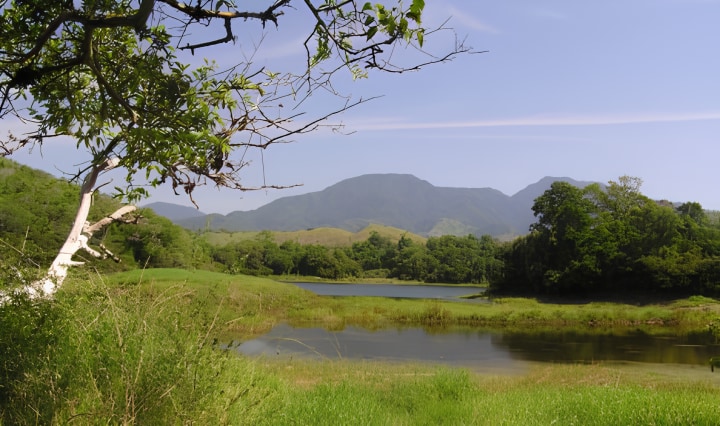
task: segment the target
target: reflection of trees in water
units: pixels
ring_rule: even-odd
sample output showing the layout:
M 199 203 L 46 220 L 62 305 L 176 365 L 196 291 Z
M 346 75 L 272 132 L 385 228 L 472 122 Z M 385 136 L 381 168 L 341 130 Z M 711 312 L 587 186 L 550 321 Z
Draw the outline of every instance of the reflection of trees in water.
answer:
M 517 358 L 534 361 L 555 362 L 629 361 L 655 363 L 700 364 L 706 364 L 709 358 L 720 353 L 720 347 L 716 346 L 710 333 L 696 333 L 677 336 L 665 336 L 651 335 L 640 330 L 622 334 L 598 334 L 574 332 L 515 332 L 493 334 L 492 343 L 497 346 L 506 349 Z
M 349 326 L 337 331 L 331 331 L 322 327 L 298 328 L 285 324 L 279 324 L 272 331 L 261 337 L 238 345 L 237 350 L 250 355 L 263 355 L 305 356 L 316 358 L 344 358 L 425 361 L 464 365 L 500 366 L 505 367 L 520 361 L 587 363 L 598 361 L 621 361 L 694 365 L 707 365 L 709 358 L 720 355 L 720 347 L 709 332 L 660 336 L 637 330 L 607 330 L 597 333 L 578 331 L 559 332 L 546 330 L 531 332 L 504 331 L 481 329 L 470 327 L 403 327 L 374 330 Z

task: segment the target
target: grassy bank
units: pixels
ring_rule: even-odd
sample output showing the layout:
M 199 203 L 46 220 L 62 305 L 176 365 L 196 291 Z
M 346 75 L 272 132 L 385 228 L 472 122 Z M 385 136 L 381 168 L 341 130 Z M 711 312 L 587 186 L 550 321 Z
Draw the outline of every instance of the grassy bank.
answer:
M 500 327 L 539 326 L 597 327 L 601 324 L 643 324 L 661 329 L 671 323 L 700 328 L 718 313 L 715 301 L 696 297 L 667 304 L 638 307 L 612 304 L 546 305 L 527 299 L 503 299 L 489 305 L 364 298 L 320 298 L 289 285 L 258 278 L 175 270 L 147 270 L 111 276 L 75 279 L 62 290 L 55 303 L 29 304 L 22 300 L 0 307 L 0 340 L 2 376 L 0 383 L 0 424 L 234 424 L 300 425 L 533 424 L 717 424 L 720 377 L 704 369 L 694 372 L 609 365 L 537 365 L 521 375 L 478 375 L 469 371 L 416 364 L 387 364 L 345 360 L 317 362 L 299 360 L 253 359 L 219 350 L 213 341 L 224 333 L 248 336 L 263 332 L 279 321 L 323 321 L 334 328 L 347 324 L 378 326 L 399 322 L 416 325 L 486 323 Z
M 265 366 L 272 376 L 279 379 L 285 396 L 276 413 L 261 424 L 353 425 L 358 423 L 373 425 L 461 425 L 548 425 L 687 424 L 716 424 L 720 417 L 717 412 L 718 382 L 712 378 L 688 380 L 658 373 L 599 365 L 548 365 L 536 367 L 523 376 L 479 376 L 457 369 L 434 369 L 418 366 L 391 367 L 373 364 L 330 362 L 292 365 L 272 363 Z
M 107 278 L 108 285 L 119 291 L 135 288 L 150 297 L 161 294 L 178 296 L 178 302 L 187 305 L 188 309 L 202 310 L 209 315 L 217 316 L 217 329 L 243 338 L 263 333 L 277 323 L 283 321 L 297 324 L 308 323 L 321 323 L 334 330 L 347 325 L 355 325 L 373 329 L 396 325 L 441 326 L 459 325 L 492 328 L 564 327 L 601 330 L 611 327 L 640 327 L 661 329 L 667 327 L 694 330 L 705 329 L 708 323 L 720 315 L 720 302 L 699 296 L 674 301 L 639 306 L 621 303 L 599 302 L 576 304 L 543 303 L 527 298 L 500 298 L 484 303 L 469 303 L 364 297 L 341 298 L 319 297 L 294 286 L 261 278 L 197 271 L 164 269 L 160 270 L 133 271 L 114 275 Z

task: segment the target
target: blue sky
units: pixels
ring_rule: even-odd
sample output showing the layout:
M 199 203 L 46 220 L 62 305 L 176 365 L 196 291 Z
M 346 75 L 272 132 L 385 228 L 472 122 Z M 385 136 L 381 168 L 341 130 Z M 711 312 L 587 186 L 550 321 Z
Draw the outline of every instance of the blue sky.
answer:
M 296 138 L 292 144 L 274 146 L 255 159 L 244 176 L 249 185 L 265 182 L 278 185 L 303 184 L 299 188 L 241 193 L 207 187 L 196 190 L 195 198 L 202 211 L 225 213 L 236 210 L 251 210 L 280 197 L 321 190 L 341 180 L 368 173 L 409 173 L 440 187 L 492 187 L 510 195 L 546 176 L 565 176 L 580 180 L 606 182 L 627 174 L 644 180 L 642 191 L 652 198 L 700 202 L 705 208 L 720 209 L 720 45 L 720 0 L 608 0 L 600 2 L 561 0 L 452 1 L 427 0 L 425 24 L 432 27 L 450 16 L 449 25 L 481 54 L 466 55 L 451 62 L 400 75 L 371 74 L 367 80 L 353 82 L 341 77 L 337 87 L 356 96 L 383 96 L 350 111 L 332 122 L 341 121 L 352 134 L 343 135 L 322 131 Z M 280 21 L 279 30 L 269 25 L 258 60 L 292 66 L 305 58 L 300 47 L 302 22 Z M 39 149 L 13 157 L 17 161 L 53 172 L 71 171 L 78 158 L 67 142 Z M 230 49 L 241 51 L 259 40 L 261 33 L 250 28 L 237 45 L 203 53 L 231 61 Z M 189 200 L 165 188 L 156 190 L 151 200 L 190 205 Z M 444 36 L 426 40 L 429 49 L 450 48 L 451 38 Z M 308 108 L 320 111 L 326 98 Z

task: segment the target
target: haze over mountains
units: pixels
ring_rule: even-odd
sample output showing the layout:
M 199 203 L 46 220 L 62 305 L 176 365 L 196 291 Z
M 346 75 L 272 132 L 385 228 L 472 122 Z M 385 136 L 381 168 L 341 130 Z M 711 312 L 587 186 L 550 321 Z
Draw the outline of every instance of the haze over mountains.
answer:
M 553 181 L 565 181 L 582 188 L 592 182 L 582 182 L 564 177 L 546 177 L 511 196 L 491 188 L 459 188 L 437 187 L 412 175 L 404 174 L 370 174 L 344 180 L 321 191 L 278 199 L 255 210 L 232 212 L 226 215 L 214 214 L 207 215 L 192 208 L 165 203 L 151 203 L 146 206 L 184 227 L 195 230 L 256 231 L 260 230 L 291 231 L 322 227 L 331 227 L 356 232 L 373 223 L 400 228 L 423 236 L 456 235 L 491 235 L 497 237 L 508 237 L 525 234 L 535 220 L 531 208 L 535 199 L 551 186 Z

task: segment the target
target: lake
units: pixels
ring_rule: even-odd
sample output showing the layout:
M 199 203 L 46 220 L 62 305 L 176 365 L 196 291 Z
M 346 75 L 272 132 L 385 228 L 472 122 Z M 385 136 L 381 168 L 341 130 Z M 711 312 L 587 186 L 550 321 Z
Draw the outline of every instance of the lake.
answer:
M 598 361 L 610 362 L 683 365 L 709 369 L 707 362 L 711 356 L 720 356 L 720 347 L 709 332 L 656 335 L 638 329 L 619 332 L 578 332 L 574 331 L 540 332 L 515 332 L 492 330 L 481 330 L 465 327 L 431 329 L 418 327 L 371 330 L 350 326 L 340 331 L 327 330 L 321 327 L 295 327 L 282 323 L 260 338 L 240 343 L 235 349 L 250 356 L 295 357 L 326 359 L 343 358 L 388 361 L 416 361 L 467 367 L 477 370 L 510 372 L 525 370 L 530 363 L 590 363 Z M 467 301 L 460 296 L 482 293 L 483 288 L 443 286 L 371 284 L 292 283 L 317 294 L 331 296 L 369 296 Z
M 720 355 L 720 348 L 709 333 L 697 333 L 678 336 L 649 334 L 639 330 L 618 334 L 606 334 L 567 332 L 518 333 L 458 328 L 431 330 L 420 328 L 404 328 L 372 330 L 349 326 L 340 331 L 332 331 L 319 327 L 294 327 L 281 323 L 261 337 L 239 344 L 236 350 L 251 356 L 294 357 L 325 359 L 338 359 L 342 358 L 387 361 L 416 361 L 461 366 L 483 371 L 521 371 L 534 362 L 569 363 L 590 363 L 599 361 L 680 364 L 706 368 L 709 357 Z
M 456 286 L 424 285 L 368 284 L 350 284 L 293 282 L 292 284 L 320 295 L 329 296 L 367 296 L 397 298 L 412 298 L 463 301 L 485 301 L 482 299 L 462 299 L 461 296 L 476 295 L 484 292 L 486 288 L 480 287 Z

